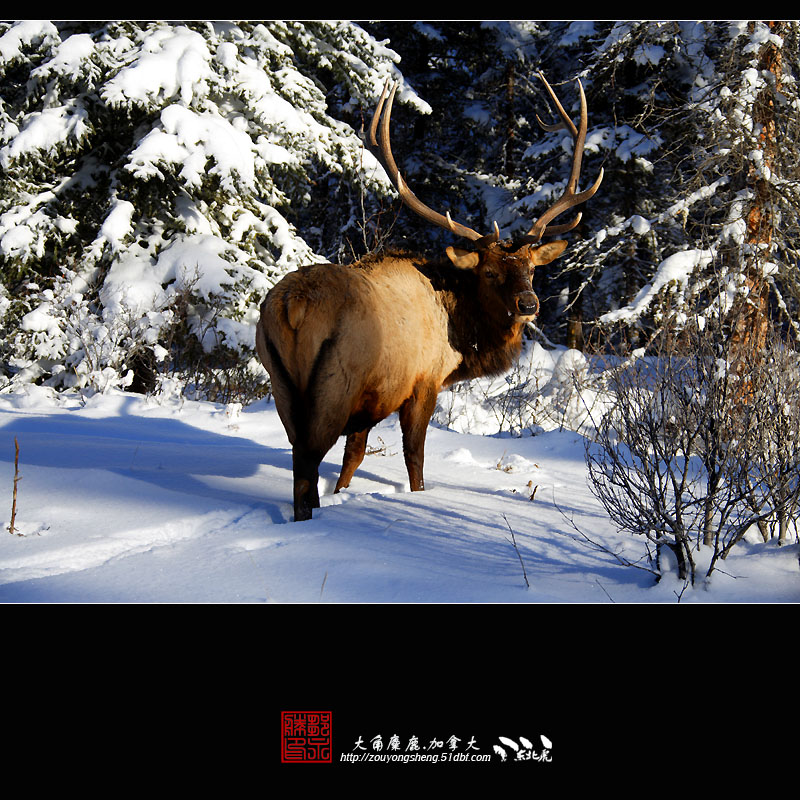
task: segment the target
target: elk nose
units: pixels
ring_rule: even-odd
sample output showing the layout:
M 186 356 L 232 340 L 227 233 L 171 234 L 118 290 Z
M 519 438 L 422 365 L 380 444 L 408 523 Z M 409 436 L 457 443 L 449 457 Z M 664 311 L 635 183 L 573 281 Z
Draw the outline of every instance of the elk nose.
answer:
M 517 295 L 516 300 L 517 309 L 519 314 L 527 316 L 534 316 L 538 314 L 539 306 L 539 302 L 537 296 L 532 292 L 524 292 Z

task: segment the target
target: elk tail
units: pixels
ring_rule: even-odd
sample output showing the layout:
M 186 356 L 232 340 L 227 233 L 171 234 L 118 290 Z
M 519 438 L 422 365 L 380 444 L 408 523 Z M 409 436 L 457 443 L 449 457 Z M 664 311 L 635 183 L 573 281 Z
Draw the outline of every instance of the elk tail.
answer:
M 302 295 L 291 295 L 286 298 L 285 307 L 287 321 L 290 327 L 295 331 L 299 329 L 306 315 L 307 305 L 308 301 L 306 296 Z

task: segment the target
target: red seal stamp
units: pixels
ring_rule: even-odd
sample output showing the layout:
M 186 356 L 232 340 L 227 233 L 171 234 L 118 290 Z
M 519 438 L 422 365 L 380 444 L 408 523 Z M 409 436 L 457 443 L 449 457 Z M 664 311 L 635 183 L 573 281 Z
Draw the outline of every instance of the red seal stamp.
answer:
M 332 759 L 332 711 L 282 711 L 281 716 L 281 762 L 286 763 L 330 763 Z

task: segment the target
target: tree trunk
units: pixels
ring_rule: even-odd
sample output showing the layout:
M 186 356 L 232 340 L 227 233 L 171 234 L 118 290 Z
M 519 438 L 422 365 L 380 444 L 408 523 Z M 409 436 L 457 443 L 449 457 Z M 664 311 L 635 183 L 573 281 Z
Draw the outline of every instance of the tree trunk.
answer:
M 516 134 L 516 117 L 514 109 L 514 101 L 516 74 L 514 62 L 510 61 L 506 67 L 505 80 L 505 132 L 503 173 L 508 177 L 513 177 L 515 166 L 513 153 L 514 141 Z
M 583 296 L 580 290 L 580 276 L 576 271 L 572 271 L 569 277 L 569 299 L 571 302 L 567 316 L 567 339 L 566 344 L 568 348 L 575 349 L 580 351 L 584 351 L 583 320 Z
M 747 362 L 748 355 L 764 350 L 769 326 L 768 310 L 769 288 L 763 273 L 763 259 L 769 258 L 774 223 L 771 199 L 771 186 L 763 176 L 765 169 L 773 170 L 775 162 L 776 134 L 774 92 L 780 91 L 781 49 L 771 41 L 764 44 L 759 55 L 758 70 L 770 72 L 774 77 L 774 87 L 768 86 L 762 89 L 754 104 L 753 119 L 760 127 L 758 147 L 762 154 L 760 169 L 751 161 L 749 182 L 753 192 L 753 200 L 746 216 L 747 229 L 744 258 L 744 279 L 746 291 L 742 307 L 737 309 L 731 344 L 734 363 L 740 366 Z M 779 22 L 768 22 L 771 32 L 781 35 L 783 25 Z

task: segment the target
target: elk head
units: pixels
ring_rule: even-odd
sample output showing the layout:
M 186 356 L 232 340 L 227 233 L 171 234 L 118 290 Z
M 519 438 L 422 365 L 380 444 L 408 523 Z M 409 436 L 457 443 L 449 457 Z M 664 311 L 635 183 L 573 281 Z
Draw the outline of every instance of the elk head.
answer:
M 597 192 L 603 177 L 602 169 L 593 185 L 581 193 L 577 190 L 587 129 L 587 105 L 582 85 L 578 79 L 581 112 L 579 125 L 576 127 L 541 72 L 539 74 L 561 118 L 560 122 L 546 125 L 537 117 L 540 125 L 548 132 L 566 128 L 575 140 L 571 173 L 563 193 L 523 236 L 513 241 L 501 241 L 497 221 L 489 234 L 482 234 L 452 219 L 449 212 L 442 215 L 421 202 L 403 180 L 392 154 L 389 132 L 392 104 L 398 85 L 387 80 L 373 116 L 367 136 L 367 146 L 385 170 L 404 204 L 426 220 L 470 241 L 468 248 L 447 247 L 446 254 L 455 267 L 474 271 L 478 276 L 485 297 L 505 305 L 506 312 L 520 322 L 532 320 L 538 314 L 539 302 L 531 286 L 534 267 L 549 263 L 560 255 L 568 244 L 564 240 L 541 244 L 542 238 L 564 233 L 576 227 L 582 216 L 580 211 L 569 223 L 555 225 L 551 224 L 556 217 L 591 198 Z

